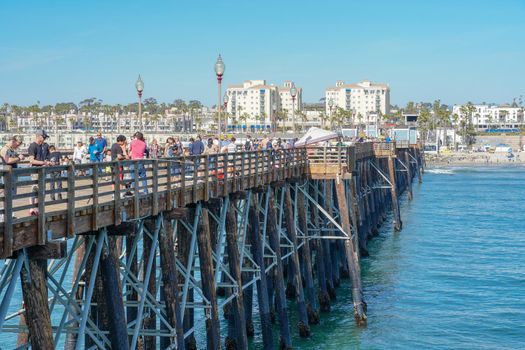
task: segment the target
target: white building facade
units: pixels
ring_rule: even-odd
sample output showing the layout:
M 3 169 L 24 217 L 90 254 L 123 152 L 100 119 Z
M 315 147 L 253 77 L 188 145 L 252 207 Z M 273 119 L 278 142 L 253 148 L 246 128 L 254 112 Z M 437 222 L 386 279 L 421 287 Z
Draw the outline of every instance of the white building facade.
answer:
M 335 112 L 337 108 L 341 108 L 347 111 L 352 111 L 355 119 L 365 123 L 376 123 L 380 114 L 385 115 L 390 113 L 390 89 L 388 85 L 383 83 L 374 83 L 367 80 L 360 82 L 351 84 L 347 84 L 343 81 L 337 81 L 335 86 L 327 88 L 325 92 L 325 106 L 327 114 Z M 333 101 L 332 109 L 330 109 L 330 101 Z
M 470 116 L 471 121 L 476 129 L 480 130 L 493 129 L 516 129 L 525 126 L 524 117 L 524 112 L 522 108 L 518 107 L 505 106 L 487 105 L 474 105 L 475 109 L 476 109 Z M 454 105 L 453 108 L 452 113 L 458 116 L 458 121 L 462 118 L 461 105 Z
M 287 110 L 291 117 L 293 105 L 295 111 L 299 110 L 302 103 L 302 89 L 297 87 L 297 95 L 293 104 L 290 92 L 293 83 L 286 81 L 283 87 L 279 87 L 273 84 L 268 85 L 265 80 L 249 80 L 241 84 L 229 86 L 226 91 L 228 98 L 226 109 L 229 125 L 245 125 L 249 127 L 253 125 L 267 129 L 277 117 L 277 112 Z

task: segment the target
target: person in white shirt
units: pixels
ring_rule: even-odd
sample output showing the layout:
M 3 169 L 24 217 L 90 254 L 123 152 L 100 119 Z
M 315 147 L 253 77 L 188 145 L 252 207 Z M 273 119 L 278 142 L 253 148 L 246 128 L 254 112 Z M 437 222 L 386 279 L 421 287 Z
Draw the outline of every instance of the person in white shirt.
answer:
M 81 164 L 85 162 L 87 154 L 87 149 L 81 140 L 78 140 L 76 146 L 74 146 L 73 156 L 73 160 L 74 164 Z

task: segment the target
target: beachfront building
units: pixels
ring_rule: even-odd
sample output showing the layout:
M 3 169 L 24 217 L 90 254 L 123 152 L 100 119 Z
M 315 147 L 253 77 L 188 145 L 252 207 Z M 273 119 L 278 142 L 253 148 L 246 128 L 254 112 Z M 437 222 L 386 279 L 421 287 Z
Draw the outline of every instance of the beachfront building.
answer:
M 481 105 L 472 105 L 475 109 L 469 117 L 475 128 L 479 131 L 483 131 L 491 129 L 517 129 L 525 126 L 523 109 L 519 107 L 513 107 L 509 105 L 503 105 L 499 106 L 495 105 L 479 104 Z M 461 105 L 453 105 L 452 114 L 459 117 L 454 119 L 458 121 L 463 117 L 461 109 Z
M 302 89 L 296 86 L 297 94 L 294 102 L 290 93 L 293 83 L 287 80 L 281 88 L 273 84 L 267 84 L 266 80 L 248 80 L 241 84 L 229 85 L 226 92 L 228 99 L 226 106 L 226 111 L 228 114 L 228 129 L 269 129 L 273 120 L 277 120 L 280 113 L 285 113 L 289 116 L 286 118 L 287 126 L 291 121 L 292 111 L 297 112 L 301 110 L 302 98 Z
M 334 112 L 339 108 L 353 113 L 354 122 L 369 124 L 375 124 L 380 121 L 381 115 L 389 114 L 390 102 L 390 89 L 388 85 L 383 83 L 376 83 L 366 80 L 357 83 L 347 84 L 340 79 L 335 86 L 327 88 L 325 92 L 325 112 L 329 115 Z

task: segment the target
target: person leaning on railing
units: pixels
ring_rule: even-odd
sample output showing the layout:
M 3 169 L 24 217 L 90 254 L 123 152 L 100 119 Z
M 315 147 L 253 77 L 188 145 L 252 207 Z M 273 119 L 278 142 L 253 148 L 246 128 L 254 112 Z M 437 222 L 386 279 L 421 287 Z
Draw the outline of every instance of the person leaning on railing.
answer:
M 35 134 L 35 141 L 31 143 L 28 149 L 29 162 L 32 167 L 36 167 L 49 166 L 53 164 L 49 160 L 49 145 L 44 141 L 49 137 L 44 130 L 37 130 Z M 36 183 L 32 187 L 32 195 L 29 199 L 30 205 L 34 206 L 29 211 L 29 215 L 38 215 L 38 207 L 37 196 L 39 191 L 45 191 L 45 188 L 39 189 Z M 31 176 L 34 182 L 38 181 L 39 176 L 38 173 L 32 173 Z
M 22 137 L 18 135 L 14 135 L 10 140 L 0 151 L 0 156 L 3 164 L 11 167 L 12 168 L 18 168 L 18 163 L 24 160 L 24 156 L 18 153 L 17 151 L 19 147 L 23 142 Z M 14 175 L 12 177 L 12 185 L 11 192 L 13 196 L 16 194 L 16 179 Z
M 111 153 L 111 161 L 115 162 L 117 161 L 121 161 L 130 159 L 126 146 L 126 137 L 123 135 L 119 135 L 116 140 L 116 143 L 113 144 L 110 149 Z M 124 172 L 124 167 L 120 166 L 118 170 L 121 187 L 123 189 L 122 185 L 124 178 L 123 174 Z M 116 182 L 115 175 L 113 175 L 113 191 L 114 189 L 114 183 Z M 128 189 L 124 195 L 131 195 Z M 128 188 L 128 184 L 123 187 Z

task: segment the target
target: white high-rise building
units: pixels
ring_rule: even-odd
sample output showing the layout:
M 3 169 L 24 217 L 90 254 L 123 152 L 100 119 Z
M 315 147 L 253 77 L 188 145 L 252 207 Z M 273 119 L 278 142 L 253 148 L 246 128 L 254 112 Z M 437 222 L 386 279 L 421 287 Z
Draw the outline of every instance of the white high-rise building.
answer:
M 249 127 L 252 125 L 258 125 L 268 127 L 277 112 L 286 109 L 291 116 L 292 112 L 292 100 L 290 92 L 293 83 L 286 81 L 283 87 L 279 87 L 273 84 L 268 85 L 265 80 L 247 80 L 243 84 L 233 85 L 229 85 L 226 91 L 228 98 L 226 109 L 229 116 L 228 120 L 228 124 L 246 125 Z M 302 89 L 297 87 L 297 95 L 295 99 L 295 111 L 299 110 L 302 103 Z
M 347 84 L 343 81 L 337 81 L 335 87 L 330 87 L 326 89 L 325 94 L 326 99 L 325 104 L 327 114 L 335 112 L 338 107 L 348 111 L 353 111 L 356 120 L 365 123 L 375 123 L 379 113 L 384 115 L 390 113 L 390 89 L 387 84 L 379 83 L 373 83 L 365 79 L 364 81 L 352 84 Z M 331 111 L 329 104 L 332 99 L 333 105 Z
M 479 130 L 490 129 L 497 129 L 501 128 L 505 129 L 514 128 L 519 128 L 525 125 L 524 116 L 524 111 L 519 107 L 488 105 L 474 105 L 475 111 L 469 116 L 473 125 Z M 454 105 L 453 107 L 452 114 L 458 116 L 457 121 L 458 123 L 462 116 L 460 105 Z

